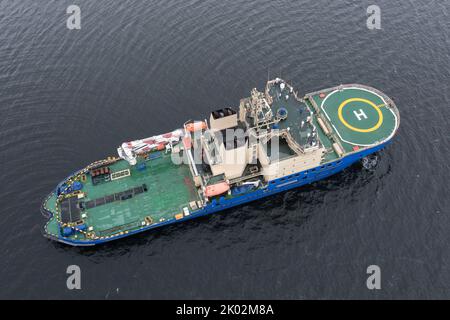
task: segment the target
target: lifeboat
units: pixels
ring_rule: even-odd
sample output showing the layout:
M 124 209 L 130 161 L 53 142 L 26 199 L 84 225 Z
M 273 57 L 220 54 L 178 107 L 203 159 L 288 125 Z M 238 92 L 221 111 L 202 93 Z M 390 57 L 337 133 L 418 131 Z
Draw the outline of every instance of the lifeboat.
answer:
M 207 186 L 204 193 L 206 197 L 210 197 L 222 194 L 228 191 L 230 188 L 229 184 L 226 182 L 222 182 Z
M 186 130 L 190 132 L 196 132 L 194 131 L 204 130 L 207 128 L 207 124 L 206 123 L 202 121 L 197 121 L 199 122 L 193 122 L 186 124 Z

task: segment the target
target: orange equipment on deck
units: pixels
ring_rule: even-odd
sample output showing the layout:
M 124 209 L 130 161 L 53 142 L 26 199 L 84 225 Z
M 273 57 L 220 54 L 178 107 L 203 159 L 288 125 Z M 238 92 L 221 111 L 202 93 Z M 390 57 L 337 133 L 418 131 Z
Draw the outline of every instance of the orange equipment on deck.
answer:
M 206 123 L 202 121 L 197 121 L 199 122 L 193 122 L 186 124 L 186 130 L 190 132 L 196 132 L 194 131 L 204 130 L 207 128 L 207 124 Z
M 165 149 L 165 145 L 166 145 L 165 143 L 161 143 L 156 146 L 156 150 L 160 151 Z
M 207 186 L 204 193 L 206 197 L 210 197 L 222 194 L 228 191 L 230 188 L 229 184 L 226 182 L 221 182 L 219 183 Z

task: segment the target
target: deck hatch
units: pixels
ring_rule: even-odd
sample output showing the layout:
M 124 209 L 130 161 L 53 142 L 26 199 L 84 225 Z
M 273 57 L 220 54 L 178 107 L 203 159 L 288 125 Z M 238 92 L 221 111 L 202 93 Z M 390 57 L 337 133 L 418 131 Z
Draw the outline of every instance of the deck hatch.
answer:
M 120 192 L 102 197 L 91 200 L 84 203 L 84 206 L 88 209 L 94 208 L 98 206 L 102 205 L 116 201 L 122 201 L 130 199 L 136 195 L 143 193 L 147 191 L 147 187 L 144 183 L 142 186 L 136 187 Z
M 60 205 L 61 207 L 61 221 L 64 223 L 69 223 L 79 221 L 81 218 L 81 214 L 80 209 L 78 206 L 78 199 L 75 197 L 71 197 L 62 201 Z

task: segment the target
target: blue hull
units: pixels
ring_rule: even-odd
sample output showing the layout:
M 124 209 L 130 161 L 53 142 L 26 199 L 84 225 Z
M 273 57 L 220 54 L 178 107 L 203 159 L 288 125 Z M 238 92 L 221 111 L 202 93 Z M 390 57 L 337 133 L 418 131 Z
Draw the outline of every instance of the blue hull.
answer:
M 185 221 L 210 214 L 219 212 L 232 207 L 247 203 L 269 196 L 295 188 L 321 180 L 339 172 L 348 167 L 362 158 L 381 150 L 391 142 L 387 141 L 377 146 L 351 154 L 332 162 L 310 169 L 277 179 L 272 180 L 268 183 L 267 187 L 253 191 L 231 199 L 222 198 L 217 202 L 212 202 L 200 210 L 193 212 L 188 216 L 177 220 L 175 218 L 151 225 L 138 230 L 127 232 L 129 233 L 105 239 L 88 241 L 83 241 L 69 240 L 61 236 L 54 240 L 75 246 L 90 246 L 107 242 L 125 237 L 152 229 L 158 228 L 163 226 Z

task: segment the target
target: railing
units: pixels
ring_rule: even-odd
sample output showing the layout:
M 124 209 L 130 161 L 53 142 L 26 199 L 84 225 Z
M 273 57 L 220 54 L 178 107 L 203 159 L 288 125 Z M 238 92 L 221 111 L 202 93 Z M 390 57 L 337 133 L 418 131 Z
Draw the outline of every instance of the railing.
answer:
M 299 155 L 304 153 L 304 149 L 300 146 L 298 144 L 292 137 L 289 133 L 285 132 L 284 131 L 281 135 L 286 141 L 291 149 Z

